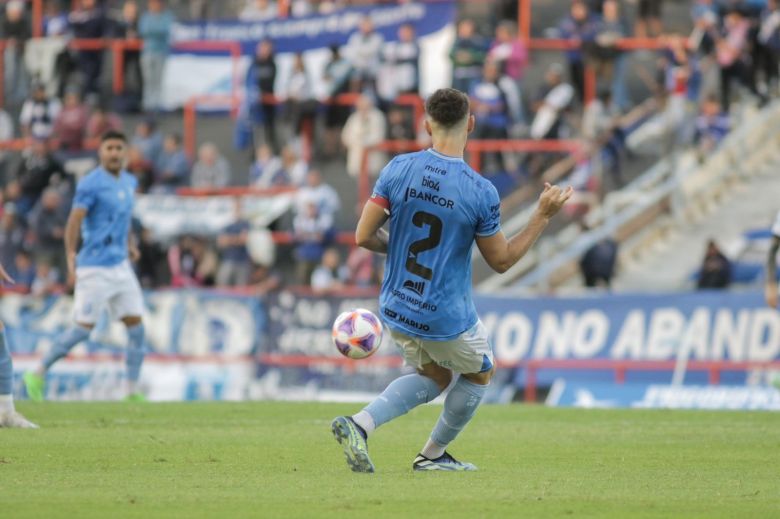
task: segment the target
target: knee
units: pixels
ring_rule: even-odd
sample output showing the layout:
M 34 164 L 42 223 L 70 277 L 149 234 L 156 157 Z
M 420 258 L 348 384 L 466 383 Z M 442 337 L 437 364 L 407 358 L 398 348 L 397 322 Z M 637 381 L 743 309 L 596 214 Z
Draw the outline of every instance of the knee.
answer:
M 495 372 L 495 366 L 489 370 L 484 372 L 479 373 L 465 374 L 461 375 L 467 380 L 475 384 L 484 385 L 488 385 L 492 379 Z
M 137 326 L 141 324 L 143 319 L 139 316 L 128 316 L 130 317 L 126 317 L 122 318 L 122 321 L 125 325 L 128 328 Z
M 434 363 L 430 363 L 418 369 L 418 373 L 431 379 L 437 384 L 442 391 L 448 387 L 452 379 L 452 372 L 448 369 L 442 367 Z

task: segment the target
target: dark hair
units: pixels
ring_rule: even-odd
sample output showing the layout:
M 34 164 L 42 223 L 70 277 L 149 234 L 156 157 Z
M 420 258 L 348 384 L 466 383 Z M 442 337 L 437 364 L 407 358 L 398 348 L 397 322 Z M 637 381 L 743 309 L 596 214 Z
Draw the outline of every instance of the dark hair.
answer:
M 435 122 L 445 128 L 451 128 L 460 123 L 469 114 L 470 104 L 468 96 L 461 91 L 451 88 L 445 88 L 435 91 L 427 100 L 425 106 L 426 112 L 431 118 Z
M 125 143 L 127 143 L 127 138 L 124 133 L 114 130 L 110 130 L 106 132 L 101 136 L 101 143 L 105 142 L 109 140 L 120 140 Z
M 177 146 L 181 144 L 182 142 L 182 137 L 177 133 L 170 133 L 165 137 L 168 139 L 172 139 L 170 140 L 174 141 Z

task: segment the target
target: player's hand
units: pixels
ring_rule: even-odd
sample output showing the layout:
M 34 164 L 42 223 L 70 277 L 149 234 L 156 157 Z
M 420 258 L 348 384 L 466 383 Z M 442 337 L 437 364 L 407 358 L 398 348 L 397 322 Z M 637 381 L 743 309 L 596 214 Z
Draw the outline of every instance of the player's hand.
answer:
M 549 183 L 545 183 L 544 190 L 540 196 L 538 210 L 542 216 L 549 219 L 556 215 L 559 211 L 571 197 L 574 191 L 571 186 L 564 190 L 557 186 L 553 186 Z
M 778 287 L 776 284 L 772 283 L 765 286 L 765 300 L 768 306 L 772 308 L 778 308 Z
M 15 282 L 12 278 L 7 272 L 1 264 L 0 267 L 0 280 L 4 281 L 11 284 L 15 283 Z
M 141 255 L 141 254 L 138 248 L 133 246 L 129 248 L 129 258 L 132 263 L 136 262 L 140 259 Z

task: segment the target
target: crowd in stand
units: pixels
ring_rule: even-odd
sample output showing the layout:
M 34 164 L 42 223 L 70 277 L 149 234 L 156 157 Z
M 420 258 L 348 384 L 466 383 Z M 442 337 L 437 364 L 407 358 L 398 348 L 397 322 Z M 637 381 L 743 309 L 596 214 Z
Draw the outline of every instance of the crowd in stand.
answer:
M 413 25 L 401 25 L 396 38 L 388 42 L 365 16 L 345 46 L 332 46 L 326 66 L 311 68 L 302 53 L 293 57 L 292 73 L 281 76 L 273 40 L 259 41 L 246 78 L 248 100 L 245 121 L 255 147 L 250 167 L 229 162 L 216 143 L 201 143 L 194 158 L 187 155 L 179 132 L 162 132 L 159 123 L 163 113 L 162 84 L 173 22 L 184 10 L 198 18 L 226 16 L 251 22 L 278 17 L 279 5 L 269 0 L 190 1 L 80 0 L 71 11 L 72 1 L 46 1 L 42 39 L 32 39 L 29 7 L 24 1 L 3 1 L 0 38 L 5 39 L 5 110 L 0 110 L 0 142 L 23 136 L 28 143 L 19 161 L 0 150 L 0 175 L 3 185 L 0 224 L 0 258 L 23 288 L 43 295 L 63 281 L 63 229 L 76 179 L 63 162 L 91 153 L 96 139 L 109 128 L 130 132 L 129 171 L 138 176 L 142 193 L 171 194 L 184 187 L 209 189 L 230 186 L 241 176 L 250 188 L 297 188 L 291 226 L 296 264 L 293 282 L 324 292 L 350 286 L 372 286 L 381 278 L 381 262 L 365 251 L 337 249 L 336 215 L 342 208 L 338 192 L 323 180 L 320 165 L 346 157 L 346 173 L 357 178 L 364 166 L 363 151 L 387 139 L 430 143 L 402 96 L 420 95 L 420 47 Z M 644 135 L 670 130 L 678 141 L 694 144 L 705 158 L 730 131 L 730 105 L 737 91 L 762 104 L 777 93 L 780 52 L 780 11 L 776 0 L 694 0 L 691 6 L 692 32 L 671 35 L 662 27 L 662 0 L 639 1 L 639 14 L 632 25 L 624 14 L 626 1 L 567 0 L 568 13 L 547 35 L 579 43 L 546 68 L 540 85 L 526 74 L 534 61 L 513 20 L 500 20 L 488 29 L 468 17 L 458 22 L 451 54 L 453 86 L 469 93 L 478 122 L 473 139 L 584 139 L 589 144 L 571 179 L 581 191 L 601 191 L 598 170 L 608 173 L 615 187 L 624 183 L 624 156 L 641 149 L 640 137 L 629 136 L 622 118 L 638 104 L 629 87 L 632 55 L 620 47 L 622 37 L 661 37 L 665 48 L 642 55 L 654 57 L 655 69 L 642 76 L 666 117 L 648 121 Z M 137 267 L 144 286 L 253 285 L 260 291 L 277 289 L 284 277 L 271 265 L 256 265 L 247 250 L 251 224 L 238 212 L 235 222 L 216 237 L 183 236 L 165 248 L 145 229 L 136 229 L 143 256 Z M 482 172 L 510 189 L 539 176 L 555 157 L 495 153 L 483 154 Z M 104 94 L 104 50 L 70 48 L 68 38 L 143 40 L 143 48 L 123 50 L 125 89 L 109 100 Z M 357 2 L 292 0 L 290 16 L 334 12 Z M 372 152 L 366 165 L 374 177 L 388 157 Z M 596 71 L 596 95 L 589 100 L 585 70 Z M 316 135 L 313 160 L 303 152 L 304 135 Z M 354 94 L 354 106 L 333 101 L 343 94 Z M 30 67 L 24 56 L 34 48 L 38 66 Z

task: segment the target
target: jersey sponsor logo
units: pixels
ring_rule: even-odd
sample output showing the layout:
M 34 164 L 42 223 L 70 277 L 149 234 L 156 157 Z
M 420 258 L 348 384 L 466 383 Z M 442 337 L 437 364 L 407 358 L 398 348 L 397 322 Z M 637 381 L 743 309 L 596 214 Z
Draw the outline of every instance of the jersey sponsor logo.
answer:
M 405 194 L 404 200 L 405 202 L 411 199 L 414 199 L 427 202 L 437 206 L 452 210 L 454 208 L 455 202 L 449 199 L 430 192 L 419 191 L 414 188 L 407 188 Z
M 440 188 L 440 182 L 429 176 L 424 176 L 422 182 L 422 187 L 431 189 L 439 192 Z
M 447 172 L 446 169 L 437 167 L 429 164 L 425 165 L 424 170 L 438 175 L 445 176 L 446 176 Z
M 393 288 L 392 295 L 411 309 L 418 311 L 423 311 L 437 312 L 438 308 L 437 305 L 424 301 L 413 296 L 408 295 L 401 291 Z
M 421 282 L 415 282 L 411 280 L 406 280 L 403 284 L 403 288 L 411 291 L 421 296 L 422 296 L 425 290 L 425 286 L 426 286 L 425 282 L 419 281 Z
M 426 324 L 418 322 L 403 315 L 388 309 L 384 309 L 383 312 L 386 316 L 400 323 L 420 331 L 426 332 L 430 331 L 430 326 Z

